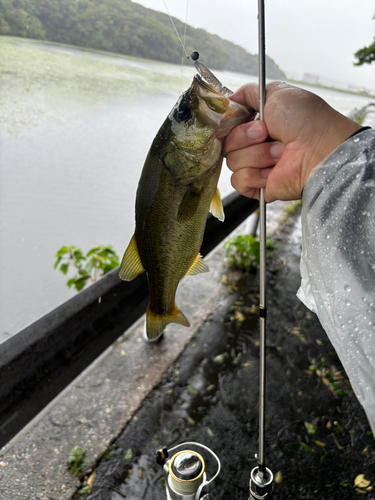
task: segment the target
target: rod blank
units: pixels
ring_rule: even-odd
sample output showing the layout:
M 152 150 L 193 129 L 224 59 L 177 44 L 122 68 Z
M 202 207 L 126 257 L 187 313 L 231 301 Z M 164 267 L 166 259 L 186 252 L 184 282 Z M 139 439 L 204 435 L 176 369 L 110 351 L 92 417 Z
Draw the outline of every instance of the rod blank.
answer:
M 258 457 L 259 473 L 263 474 L 265 470 L 264 443 L 265 437 L 265 353 L 266 331 L 266 206 L 263 188 L 260 192 L 260 288 L 260 356 L 259 379 L 259 450 Z M 264 109 L 266 96 L 265 81 L 266 70 L 265 47 L 265 15 L 264 0 L 258 0 L 258 39 L 259 55 L 258 59 L 259 69 L 259 119 L 264 122 Z

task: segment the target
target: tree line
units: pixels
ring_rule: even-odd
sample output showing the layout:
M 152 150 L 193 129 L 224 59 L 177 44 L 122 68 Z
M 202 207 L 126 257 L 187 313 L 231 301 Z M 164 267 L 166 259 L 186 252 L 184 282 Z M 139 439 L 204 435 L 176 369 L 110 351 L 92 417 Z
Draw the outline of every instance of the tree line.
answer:
M 62 43 L 173 63 L 181 63 L 182 49 L 169 18 L 166 14 L 149 9 L 129 0 L 0 0 L 0 35 L 16 36 Z M 249 53 L 241 47 L 203 30 L 187 26 L 185 43 L 188 53 L 196 49 L 204 56 L 203 60 L 211 69 L 237 71 L 254 75 L 258 74 L 257 56 Z M 276 79 L 285 78 L 285 75 L 271 58 L 267 58 L 267 76 Z M 185 33 L 185 24 L 178 19 L 173 18 L 179 33 Z

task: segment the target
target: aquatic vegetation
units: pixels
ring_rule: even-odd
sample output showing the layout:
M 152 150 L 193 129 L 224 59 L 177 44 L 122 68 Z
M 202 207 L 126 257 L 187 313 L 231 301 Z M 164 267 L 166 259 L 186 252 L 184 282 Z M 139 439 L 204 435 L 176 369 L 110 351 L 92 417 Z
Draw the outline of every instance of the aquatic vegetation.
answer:
M 56 254 L 56 261 L 54 265 L 54 269 L 58 269 L 65 275 L 67 275 L 70 267 L 74 267 L 78 272 L 75 276 L 70 279 L 66 283 L 68 287 L 74 286 L 77 291 L 81 290 L 88 284 L 96 281 L 105 274 L 119 266 L 119 257 L 110 245 L 105 246 L 101 245 L 91 249 L 85 254 L 80 248 L 73 246 L 64 246 L 59 249 Z
M 2 64 L 0 77 L 2 92 L 0 107 L 1 117 L 0 130 L 10 135 L 17 135 L 21 132 L 51 122 L 65 123 L 93 109 L 102 109 L 112 102 L 116 103 L 140 96 L 150 96 L 172 91 L 177 93 L 180 89 L 181 67 L 170 64 L 136 59 L 132 57 L 75 48 L 66 45 L 0 36 L 0 57 Z M 188 85 L 192 72 L 191 68 L 186 68 L 188 75 L 184 73 L 182 85 Z

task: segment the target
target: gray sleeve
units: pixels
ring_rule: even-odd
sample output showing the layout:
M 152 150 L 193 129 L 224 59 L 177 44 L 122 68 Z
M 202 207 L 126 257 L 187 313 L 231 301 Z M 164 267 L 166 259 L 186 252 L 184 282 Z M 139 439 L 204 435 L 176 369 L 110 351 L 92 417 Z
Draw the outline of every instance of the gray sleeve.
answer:
M 301 286 L 297 294 L 301 301 L 316 314 L 330 339 L 348 375 L 355 393 L 365 410 L 375 436 L 375 130 L 365 130 L 348 139 L 312 172 L 305 186 L 302 201 L 302 227 Z

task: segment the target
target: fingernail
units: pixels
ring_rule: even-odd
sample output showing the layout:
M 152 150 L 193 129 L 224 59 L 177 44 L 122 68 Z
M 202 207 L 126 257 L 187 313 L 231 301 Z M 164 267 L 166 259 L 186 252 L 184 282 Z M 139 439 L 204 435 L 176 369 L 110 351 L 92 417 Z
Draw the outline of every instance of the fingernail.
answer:
M 279 158 L 281 157 L 283 153 L 285 148 L 283 144 L 280 142 L 281 143 L 276 143 L 270 147 L 270 155 L 275 158 Z
M 247 130 L 247 134 L 249 138 L 253 140 L 256 139 L 263 137 L 264 133 L 262 125 L 257 121 L 253 121 L 249 126 Z
M 266 168 L 261 170 L 261 174 L 262 178 L 267 179 L 269 176 L 273 168 L 274 167 L 268 167 L 270 168 Z

